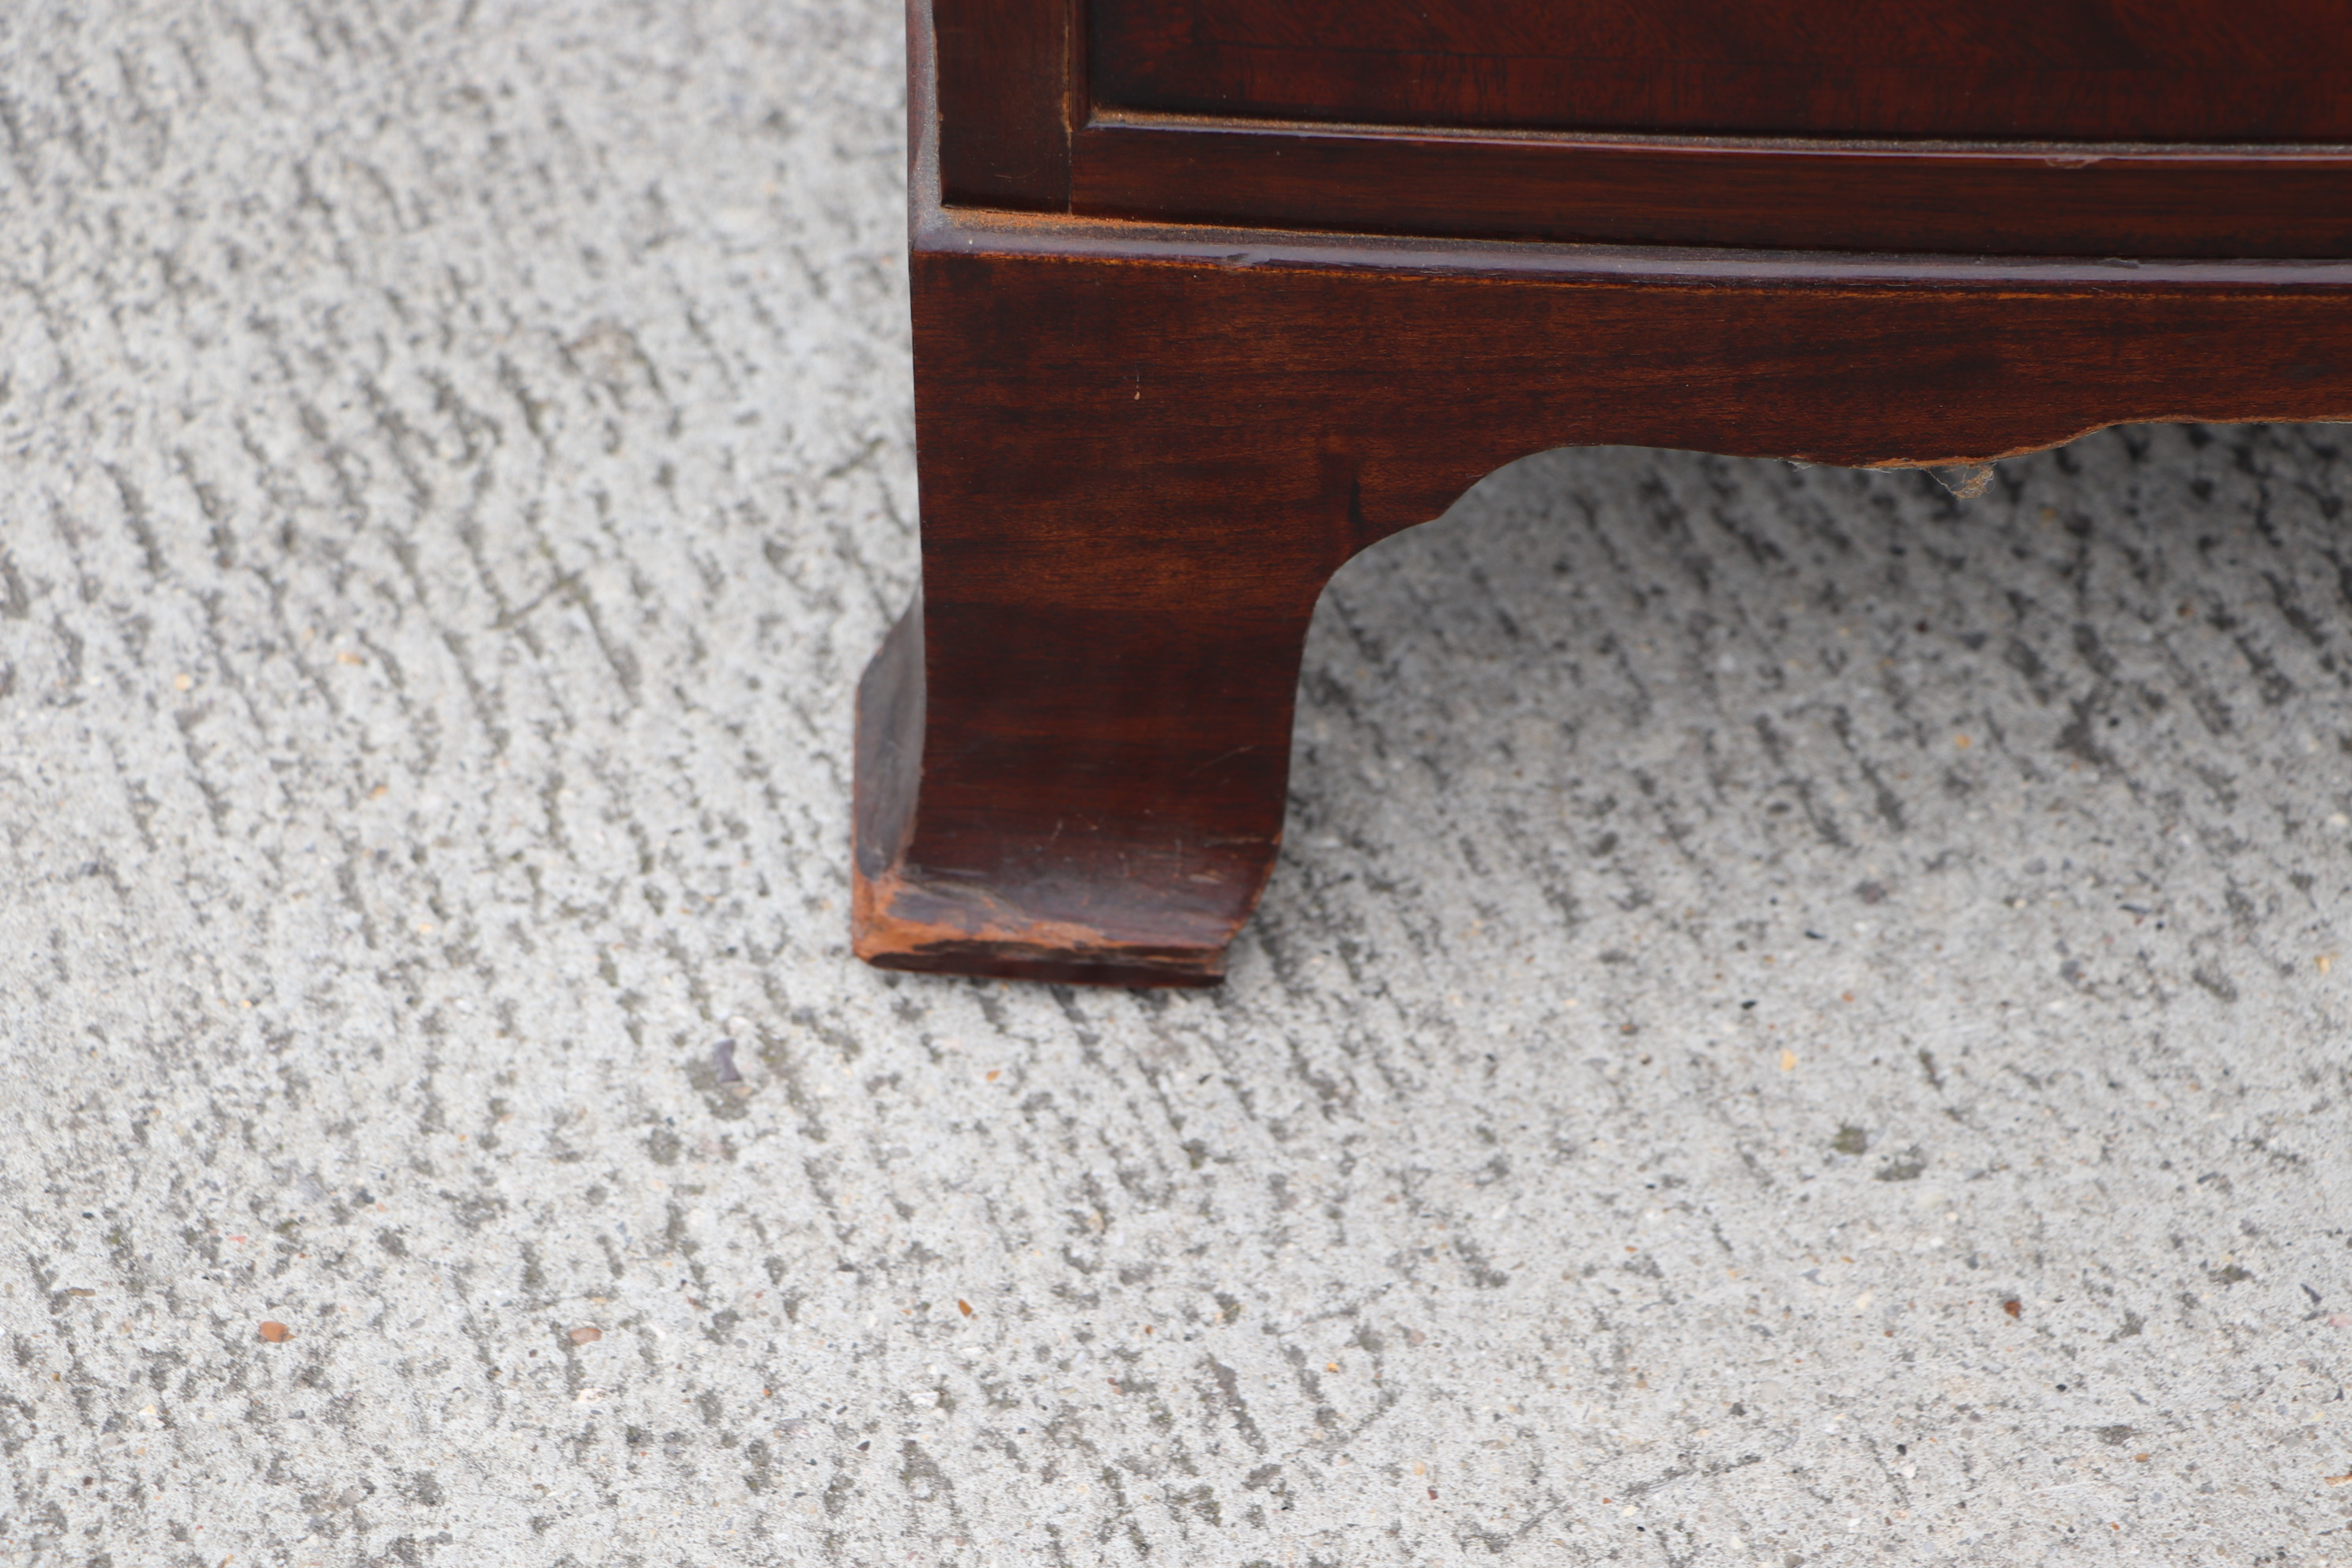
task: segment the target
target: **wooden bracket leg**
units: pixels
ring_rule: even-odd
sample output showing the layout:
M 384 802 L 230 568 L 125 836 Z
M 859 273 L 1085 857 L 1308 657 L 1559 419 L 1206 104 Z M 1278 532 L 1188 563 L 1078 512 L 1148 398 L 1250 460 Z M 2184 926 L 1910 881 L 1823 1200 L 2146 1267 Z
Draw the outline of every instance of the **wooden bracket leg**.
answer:
M 919 599 L 887 637 L 859 687 L 853 931 L 857 955 L 880 967 L 1066 982 L 1146 986 L 1213 984 L 1222 978 L 1225 948 L 1255 905 L 1279 847 L 1296 653 L 1276 672 L 1236 669 L 1234 651 L 1216 649 L 1212 628 L 1174 616 L 1055 626 L 1054 615 Z
M 1145 270 L 1074 286 L 1065 278 L 974 279 L 969 260 L 917 255 L 916 275 L 918 459 L 923 531 L 923 590 L 863 678 L 857 716 L 854 940 L 858 956 L 887 968 L 1138 986 L 1212 984 L 1222 978 L 1226 947 L 1255 907 L 1277 857 L 1297 680 L 1307 626 L 1322 584 L 1351 550 L 1348 475 L 1317 459 L 1312 431 L 1281 420 L 1254 440 L 1237 432 L 1230 388 L 1211 376 L 1171 385 L 1165 343 L 1181 341 L 1182 275 Z

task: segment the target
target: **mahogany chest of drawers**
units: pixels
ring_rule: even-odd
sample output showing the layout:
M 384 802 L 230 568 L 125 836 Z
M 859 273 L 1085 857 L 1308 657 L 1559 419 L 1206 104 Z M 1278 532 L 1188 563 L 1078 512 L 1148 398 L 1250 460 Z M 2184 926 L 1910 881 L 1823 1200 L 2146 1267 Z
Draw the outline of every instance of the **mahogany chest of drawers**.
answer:
M 865 677 L 858 720 L 854 931 L 859 955 L 888 967 L 1129 984 L 1210 984 L 1271 870 L 1281 830 L 1293 693 L 1307 620 L 1324 580 L 1356 550 L 1435 515 L 1486 471 L 1558 445 L 1636 444 L 1876 467 L 1983 463 L 2123 421 L 2352 418 L 2352 8 L 2333 0 L 913 0 L 909 16 L 912 271 L 923 589 Z

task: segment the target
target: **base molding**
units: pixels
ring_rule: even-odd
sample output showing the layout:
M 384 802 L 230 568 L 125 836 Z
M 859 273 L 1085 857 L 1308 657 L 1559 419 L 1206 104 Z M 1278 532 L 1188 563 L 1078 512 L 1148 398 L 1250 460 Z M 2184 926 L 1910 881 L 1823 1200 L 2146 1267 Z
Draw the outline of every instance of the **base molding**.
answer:
M 1223 250 L 1221 236 L 1064 219 L 967 221 L 933 211 L 911 257 L 924 587 L 860 686 L 854 924 L 857 954 L 882 967 L 1126 986 L 1213 984 L 1272 871 L 1281 835 L 1297 674 L 1317 595 L 1339 564 L 1382 537 L 1435 517 L 1488 471 L 1560 445 L 1636 445 L 1854 466 L 1935 467 L 1990 461 L 2118 423 L 2352 418 L 2352 268 L 2281 263 L 2132 268 L 1865 262 L 1618 253 L 1597 258 L 1556 247 L 1441 247 L 1269 234 Z

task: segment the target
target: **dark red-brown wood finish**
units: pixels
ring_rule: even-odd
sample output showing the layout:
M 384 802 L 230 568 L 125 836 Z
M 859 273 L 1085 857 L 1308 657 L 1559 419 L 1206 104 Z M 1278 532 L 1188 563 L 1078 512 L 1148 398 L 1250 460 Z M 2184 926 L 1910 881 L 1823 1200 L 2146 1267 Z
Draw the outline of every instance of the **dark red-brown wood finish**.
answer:
M 941 185 L 947 204 L 1170 221 L 1579 242 L 2104 257 L 2318 258 L 2352 254 L 2352 9 L 2335 1 L 2141 0 L 1460 0 L 1444 6 L 1368 0 L 936 0 Z
M 1080 53 L 1083 37 L 1073 0 L 952 0 L 935 8 L 936 42 L 910 38 L 910 58 L 919 51 L 937 60 L 936 81 L 920 87 L 942 123 L 955 129 L 940 137 L 938 169 L 945 200 L 960 205 L 1013 209 L 1066 210 L 1069 197 L 1071 130 L 1085 120 Z M 910 35 L 934 25 L 920 5 L 910 0 Z
M 2336 0 L 1092 0 L 1091 28 L 1095 100 L 1122 108 L 1273 120 L 1820 137 L 2006 138 L 2105 142 L 2338 142 L 2352 140 L 2352 8 Z
M 1329 573 L 1372 541 L 1436 515 L 1478 477 L 1518 457 L 1560 444 L 1632 443 L 1852 465 L 1988 460 L 2124 420 L 2341 418 L 2352 414 L 2352 264 L 2340 261 L 2096 261 L 1474 243 L 1139 224 L 1071 216 L 1043 185 L 982 207 L 940 201 L 945 174 L 963 156 L 965 191 L 1051 163 L 988 150 L 1055 144 L 1025 109 L 951 154 L 956 120 L 943 57 L 937 119 L 929 92 L 932 37 L 918 6 L 912 46 L 917 139 L 911 248 L 923 589 L 860 689 L 854 927 L 858 953 L 888 967 L 1130 984 L 1211 983 L 1270 873 L 1281 833 L 1293 690 L 1308 617 Z M 1084 147 L 1075 13 L 1065 13 L 1062 148 Z
M 1280 225 L 1360 232 L 1602 243 L 2035 256 L 2299 258 L 2352 254 L 2352 156 L 2335 151 L 2141 148 L 2014 149 L 1605 140 L 1230 122 L 1094 120 L 1074 137 L 1070 209 L 1082 214 L 1199 223 Z

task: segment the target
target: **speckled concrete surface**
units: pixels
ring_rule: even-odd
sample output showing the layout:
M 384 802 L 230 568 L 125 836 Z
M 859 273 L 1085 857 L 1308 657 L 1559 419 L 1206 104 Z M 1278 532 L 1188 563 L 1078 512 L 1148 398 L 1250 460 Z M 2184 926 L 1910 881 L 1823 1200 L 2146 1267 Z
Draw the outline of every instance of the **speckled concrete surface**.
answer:
M 1286 861 L 1222 994 L 1153 996 L 882 977 L 845 956 L 845 793 L 853 680 L 913 582 L 898 18 L 889 4 L 248 4 L 20 8 L 0 21 L 0 1029 L 9 1088 L 0 1094 L 0 1558 L 55 1564 L 1392 1563 L 2338 1563 L 2352 1555 L 2352 1234 L 2346 911 L 2352 879 L 2352 572 L 2342 430 L 2139 429 L 2006 466 L 1982 500 L 1958 504 L 1928 480 L 1619 450 L 1537 458 L 1349 568 L 1315 627 Z

